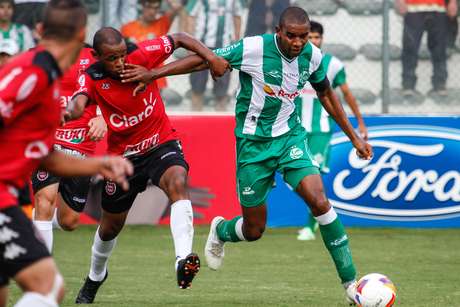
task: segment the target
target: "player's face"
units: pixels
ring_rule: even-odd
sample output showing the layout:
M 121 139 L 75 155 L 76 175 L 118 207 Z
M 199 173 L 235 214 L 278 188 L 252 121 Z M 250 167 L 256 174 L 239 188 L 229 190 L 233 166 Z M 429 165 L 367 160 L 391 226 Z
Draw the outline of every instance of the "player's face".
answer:
M 10 22 L 12 19 L 13 12 L 13 8 L 10 3 L 6 2 L 2 2 L 4 3 L 0 3 L 0 22 Z
M 308 36 L 310 42 L 316 46 L 316 47 L 321 48 L 323 38 L 321 34 L 316 32 L 310 32 Z
M 279 38 L 280 46 L 284 54 L 292 58 L 298 56 L 302 51 L 305 45 L 308 41 L 308 36 L 310 28 L 309 23 L 303 24 L 298 24 L 292 23 L 283 25 L 281 27 L 277 27 L 276 31 Z
M 100 52 L 97 56 L 99 60 L 103 65 L 106 71 L 110 74 L 115 76 L 119 76 L 122 72 L 124 68 L 126 53 L 127 55 L 127 49 L 126 45 L 123 40 L 121 43 L 113 45 L 106 44 L 102 44 L 100 48 Z
M 160 8 L 160 2 L 147 2 L 143 5 L 142 14 L 142 18 L 144 22 L 149 23 L 153 22 L 156 20 L 158 12 L 159 12 Z

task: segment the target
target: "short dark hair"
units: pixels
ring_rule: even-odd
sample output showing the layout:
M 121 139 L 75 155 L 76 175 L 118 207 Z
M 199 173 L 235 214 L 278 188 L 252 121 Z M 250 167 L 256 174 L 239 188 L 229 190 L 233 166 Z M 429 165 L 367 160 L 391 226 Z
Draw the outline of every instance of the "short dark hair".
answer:
M 298 24 L 302 24 L 309 23 L 310 21 L 309 17 L 306 11 L 303 9 L 299 7 L 287 7 L 281 14 L 279 22 L 279 26 L 281 27 L 289 22 L 292 22 Z
M 139 2 L 141 5 L 142 6 L 146 5 L 148 3 L 159 3 L 161 6 L 162 0 L 139 0 Z
M 310 21 L 310 32 L 313 33 L 318 33 L 322 36 L 324 32 L 324 30 L 322 24 L 318 22 L 314 21 Z
M 72 39 L 79 30 L 86 26 L 87 20 L 87 13 L 86 8 L 80 0 L 50 0 L 44 11 L 43 18 L 43 38 L 51 38 L 66 41 Z
M 14 0 L 0 0 L 0 5 L 2 3 L 6 3 L 4 2 L 9 3 L 13 8 L 15 4 Z
M 120 44 L 124 39 L 122 35 L 119 31 L 112 27 L 103 27 L 96 32 L 93 39 L 93 49 L 99 54 L 101 54 L 101 46 L 104 44 L 110 44 L 108 45 L 116 44 Z

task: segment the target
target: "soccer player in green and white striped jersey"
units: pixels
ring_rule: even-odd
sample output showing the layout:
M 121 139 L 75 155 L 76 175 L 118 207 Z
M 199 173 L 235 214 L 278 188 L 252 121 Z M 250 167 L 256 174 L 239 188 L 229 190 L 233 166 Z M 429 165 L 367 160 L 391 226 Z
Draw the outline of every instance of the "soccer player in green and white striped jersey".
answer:
M 298 112 L 301 103 L 300 92 L 307 82 L 311 83 L 323 105 L 348 136 L 361 158 L 368 159 L 372 158 L 372 148 L 353 129 L 339 101 L 331 88 L 323 67 L 321 51 L 307 40 L 310 27 L 308 15 L 302 8 L 290 7 L 281 14 L 279 25 L 276 29 L 276 33 L 244 38 L 233 45 L 215 50 L 216 54 L 226 59 L 234 69 L 239 70 L 240 87 L 237 96 L 236 110 L 237 186 L 243 215 L 229 220 L 217 216 L 213 219 L 205 250 L 205 256 L 210 269 L 217 269 L 222 265 L 225 242 L 251 241 L 258 240 L 264 232 L 267 214 L 265 202 L 273 184 L 275 172 L 279 171 L 285 179 L 306 202 L 319 223 L 324 242 L 335 264 L 339 276 L 349 299 L 353 303 L 356 290 L 356 273 L 344 228 L 325 195 L 318 165 L 311 155 L 307 143 L 307 136 L 300 119 Z M 133 81 L 151 82 L 151 80 L 168 75 L 185 73 L 205 67 L 203 60 L 197 56 L 191 56 L 150 71 L 142 70 L 138 67 L 127 70 L 123 73 L 124 82 Z
M 301 114 L 302 124 L 306 130 L 308 135 L 308 145 L 313 158 L 317 161 L 320 166 L 321 173 L 329 173 L 330 145 L 332 134 L 333 120 L 326 111 L 317 97 L 315 92 L 311 86 L 307 85 L 302 94 L 302 103 Z M 358 129 L 362 137 L 367 141 L 367 130 L 355 98 L 348 87 L 344 65 L 339 59 L 327 53 L 323 53 L 323 57 L 322 62 L 326 71 L 327 76 L 331 83 L 333 89 L 340 88 L 346 101 L 356 118 L 358 123 Z M 318 227 L 318 223 L 313 215 L 309 214 L 307 225 L 298 232 L 297 240 L 311 240 L 315 239 L 314 233 Z M 319 48 L 321 48 L 324 30 L 322 24 L 311 20 L 310 24 L 309 41 Z
M 19 52 L 22 52 L 34 47 L 35 44 L 30 29 L 25 25 L 14 23 L 12 21 L 14 6 L 14 0 L 0 0 L 0 40 L 9 39 L 13 40 L 17 44 L 19 48 Z

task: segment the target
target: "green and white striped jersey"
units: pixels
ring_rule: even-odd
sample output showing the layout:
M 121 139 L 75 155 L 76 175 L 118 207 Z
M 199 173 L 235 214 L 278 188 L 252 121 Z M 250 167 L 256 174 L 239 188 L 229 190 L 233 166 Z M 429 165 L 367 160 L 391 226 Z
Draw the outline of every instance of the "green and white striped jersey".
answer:
M 5 31 L 0 29 L 0 39 L 12 39 L 17 43 L 19 47 L 19 51 L 22 52 L 27 50 L 35 46 L 34 40 L 33 39 L 32 34 L 28 27 L 24 25 L 15 23 L 11 23 L 9 29 Z
M 186 7 L 186 11 L 190 16 L 195 17 L 195 37 L 200 40 L 207 46 L 211 48 L 219 48 L 231 44 L 234 39 L 235 34 L 234 21 L 233 16 L 241 16 L 242 12 L 242 7 L 241 0 L 189 0 Z
M 329 115 L 329 113 L 325 110 L 317 97 L 316 93 L 309 83 L 302 92 L 301 99 L 302 97 L 302 105 L 301 112 L 302 124 L 308 133 L 328 133 L 332 131 L 333 120 Z M 346 83 L 346 76 L 343 63 L 337 58 L 327 53 L 323 55 L 322 63 L 327 73 L 328 80 L 330 80 L 332 88 L 336 88 Z
M 306 44 L 300 55 L 292 59 L 286 58 L 281 52 L 277 44 L 276 34 L 265 34 L 260 36 L 247 37 L 234 44 L 227 47 L 215 50 L 216 54 L 226 59 L 232 67 L 239 70 L 239 87 L 236 99 L 236 126 L 235 133 L 237 137 L 243 137 L 255 139 L 261 139 L 277 137 L 287 133 L 296 128 L 302 129 L 298 112 L 301 103 L 300 92 L 308 82 L 319 83 L 325 79 L 325 71 L 321 63 L 322 55 L 320 50 L 310 43 Z

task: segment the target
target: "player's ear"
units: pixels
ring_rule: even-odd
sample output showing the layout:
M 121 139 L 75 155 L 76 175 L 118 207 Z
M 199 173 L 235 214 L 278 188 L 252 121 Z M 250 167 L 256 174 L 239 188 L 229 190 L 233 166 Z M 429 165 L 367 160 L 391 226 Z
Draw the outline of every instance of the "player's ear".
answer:
M 91 51 L 92 56 L 95 58 L 99 59 L 99 55 L 97 51 L 93 49 Z
M 276 33 L 280 33 L 281 31 L 281 29 L 279 25 L 275 26 L 275 31 Z
M 35 29 L 35 33 L 37 37 L 37 38 L 41 38 L 43 35 L 44 30 L 43 29 L 43 24 L 44 23 L 40 22 L 36 24 Z
M 84 42 L 86 38 L 86 27 L 84 27 L 80 29 L 77 34 L 77 38 L 79 42 Z

